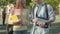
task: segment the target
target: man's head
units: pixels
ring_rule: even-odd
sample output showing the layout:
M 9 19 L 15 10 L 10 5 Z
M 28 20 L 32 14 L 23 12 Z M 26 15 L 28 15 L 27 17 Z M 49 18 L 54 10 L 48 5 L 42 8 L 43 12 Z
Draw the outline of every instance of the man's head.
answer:
M 35 2 L 35 4 L 39 4 L 42 3 L 42 0 L 34 0 Z

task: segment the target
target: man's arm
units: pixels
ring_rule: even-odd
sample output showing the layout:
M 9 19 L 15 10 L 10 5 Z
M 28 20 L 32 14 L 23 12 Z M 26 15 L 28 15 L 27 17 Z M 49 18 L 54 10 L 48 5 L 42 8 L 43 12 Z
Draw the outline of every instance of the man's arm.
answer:
M 52 24 L 50 23 L 55 21 L 55 16 L 54 11 L 52 7 L 53 6 L 47 5 L 48 10 L 49 20 L 47 22 L 48 24 Z

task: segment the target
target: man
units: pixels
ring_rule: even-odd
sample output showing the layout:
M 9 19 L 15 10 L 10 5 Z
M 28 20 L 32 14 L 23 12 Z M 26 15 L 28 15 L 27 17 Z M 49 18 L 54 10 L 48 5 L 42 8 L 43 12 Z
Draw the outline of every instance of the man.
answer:
M 49 5 L 48 4 L 42 2 L 42 0 L 34 0 L 35 1 L 35 7 L 33 7 L 32 13 L 30 19 L 32 22 L 35 22 L 33 23 L 34 26 L 34 23 L 37 23 L 35 25 L 36 25 L 35 27 L 33 26 L 33 28 L 35 28 L 34 31 L 33 31 L 33 29 L 32 29 L 31 34 L 48 34 L 49 31 L 49 26 L 50 24 L 55 21 L 55 15 L 54 15 L 54 12 L 52 6 Z M 34 33 L 32 33 L 32 32 L 34 32 Z M 37 26 L 37 27 L 36 26 Z

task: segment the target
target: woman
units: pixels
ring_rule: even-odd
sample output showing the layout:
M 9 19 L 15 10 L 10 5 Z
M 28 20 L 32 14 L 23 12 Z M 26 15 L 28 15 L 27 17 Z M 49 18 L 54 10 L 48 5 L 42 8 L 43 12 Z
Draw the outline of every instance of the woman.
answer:
M 13 22 L 13 34 L 27 34 L 27 25 L 26 27 L 27 23 L 28 23 L 26 18 L 28 17 L 26 17 L 28 14 L 27 15 L 25 11 L 27 11 L 23 9 L 25 9 L 25 0 L 16 0 L 16 4 L 14 9 L 13 10 L 12 9 L 10 13 L 11 15 L 11 16 L 15 14 L 17 15 L 18 19 L 18 21 Z

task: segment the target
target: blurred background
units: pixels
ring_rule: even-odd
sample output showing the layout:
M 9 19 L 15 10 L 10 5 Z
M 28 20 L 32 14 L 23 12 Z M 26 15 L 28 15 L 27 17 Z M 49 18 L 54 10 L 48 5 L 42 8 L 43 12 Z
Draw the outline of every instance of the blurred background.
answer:
M 49 34 L 60 34 L 60 0 L 42 0 L 48 4 L 52 5 L 53 8 L 56 16 L 56 19 L 54 23 L 52 24 L 51 25 L 50 31 Z M 8 26 L 4 25 L 6 26 L 2 26 L 2 15 L 3 7 L 7 7 L 15 5 L 16 0 L 0 0 L 0 34 L 7 34 L 7 28 L 6 27 Z M 29 7 L 30 10 L 27 11 L 31 12 L 30 9 L 31 11 L 31 7 L 32 9 L 34 5 L 34 0 L 25 0 L 26 2 L 26 6 L 28 10 Z M 9 22 L 8 21 L 9 12 L 7 8 L 6 14 L 7 12 L 6 18 L 6 22 L 5 23 Z M 31 23 L 28 27 L 28 34 L 29 34 L 32 24 Z M 27 17 L 28 17 L 28 16 L 27 15 Z

